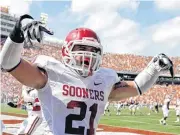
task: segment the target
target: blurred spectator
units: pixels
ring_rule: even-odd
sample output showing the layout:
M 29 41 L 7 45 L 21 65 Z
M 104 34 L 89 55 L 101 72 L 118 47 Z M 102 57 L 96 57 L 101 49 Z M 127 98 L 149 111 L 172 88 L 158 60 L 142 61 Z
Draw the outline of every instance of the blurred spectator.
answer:
M 105 67 L 112 68 L 117 71 L 133 72 L 137 72 L 137 73 L 143 70 L 152 58 L 152 57 L 133 55 L 135 54 L 117 54 L 105 53 L 103 59 L 102 65 L 100 66 Z M 1 74 L 1 92 L 2 90 L 1 97 L 1 102 L 4 102 L 15 101 L 14 99 L 20 94 L 22 86 L 19 82 L 14 79 L 10 74 L 2 73 Z M 36 47 L 25 47 L 22 53 L 22 57 L 27 60 L 32 61 L 36 58 L 37 55 L 46 55 L 51 56 L 59 60 L 61 60 L 61 48 L 56 45 L 47 45 L 45 44 L 41 45 L 37 44 Z M 156 85 L 152 88 L 146 93 L 141 96 L 136 97 L 140 102 L 147 103 L 151 100 L 156 100 L 160 103 L 164 102 L 163 101 L 164 95 L 173 89 L 177 90 L 176 97 L 179 96 L 180 98 L 180 87 L 176 85 L 168 85 L 170 86 L 162 85 Z M 180 72 L 180 57 L 172 57 L 172 62 L 173 60 L 174 66 L 175 74 L 179 74 Z M 173 100 L 172 103 L 175 103 L 175 100 Z M 0 48 L 2 48 L 1 44 Z

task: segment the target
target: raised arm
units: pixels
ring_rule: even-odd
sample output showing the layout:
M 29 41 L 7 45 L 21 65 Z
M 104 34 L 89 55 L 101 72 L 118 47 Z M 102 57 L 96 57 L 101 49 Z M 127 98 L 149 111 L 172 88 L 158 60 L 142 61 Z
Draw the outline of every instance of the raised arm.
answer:
M 26 44 L 28 41 L 31 45 L 32 44 L 31 40 L 36 40 L 41 43 L 42 37 L 42 32 L 45 32 L 52 35 L 53 33 L 46 28 L 41 22 L 35 21 L 34 21 L 32 17 L 28 15 L 24 15 L 20 17 L 20 18 L 16 23 L 14 28 L 7 39 L 1 51 L 0 56 L 0 61 L 1 69 L 8 72 L 9 73 L 17 79 L 18 81 L 27 86 L 38 89 L 43 87 L 46 83 L 47 82 L 47 78 L 46 73 L 41 71 L 36 65 L 34 65 L 27 61 L 22 58 L 21 59 L 21 54 L 23 47 L 24 42 L 26 39 Z M 30 19 L 31 22 L 26 25 L 22 28 L 22 21 L 25 19 Z
M 170 70 L 171 76 L 174 77 L 173 66 L 173 64 L 171 60 L 164 54 L 160 54 L 156 56 L 155 56 L 144 70 L 138 74 L 134 81 L 125 81 L 121 82 L 121 81 L 115 84 L 110 94 L 109 99 L 110 100 L 119 100 L 130 97 L 140 95 L 150 89 L 152 86 L 156 81 L 162 71 L 165 71 Z

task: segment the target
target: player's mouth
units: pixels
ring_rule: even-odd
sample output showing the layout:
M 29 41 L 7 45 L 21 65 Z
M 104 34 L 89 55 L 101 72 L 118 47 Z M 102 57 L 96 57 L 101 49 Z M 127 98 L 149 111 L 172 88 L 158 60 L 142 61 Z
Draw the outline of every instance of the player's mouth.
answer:
M 89 67 L 90 61 L 90 59 L 89 58 L 85 58 L 84 61 L 84 65 L 85 67 Z M 83 62 L 80 63 L 83 64 Z
M 84 65 L 89 66 L 90 63 L 88 63 L 90 62 L 85 60 L 84 63 Z

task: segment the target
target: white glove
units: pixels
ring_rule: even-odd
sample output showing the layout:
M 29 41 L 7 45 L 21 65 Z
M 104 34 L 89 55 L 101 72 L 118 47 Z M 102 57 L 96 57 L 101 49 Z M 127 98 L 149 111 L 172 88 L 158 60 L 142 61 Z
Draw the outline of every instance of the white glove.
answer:
M 26 45 L 27 44 L 33 45 L 31 40 L 36 40 L 40 43 L 41 41 L 42 43 L 43 35 L 44 32 L 50 35 L 53 35 L 54 34 L 53 31 L 52 31 L 48 28 L 43 23 L 39 21 L 36 21 L 32 19 L 32 21 L 31 21 L 24 26 L 22 28 L 24 35 Z
M 47 28 L 40 22 L 38 21 L 34 21 L 32 17 L 29 15 L 26 14 L 21 16 L 20 17 L 15 24 L 15 25 L 9 36 L 6 41 L 0 53 L 0 66 L 2 71 L 6 71 L 10 72 L 17 68 L 21 62 L 21 53 L 23 49 L 24 41 L 27 43 L 30 43 L 31 46 L 32 44 L 31 40 L 37 40 L 38 42 L 42 42 L 43 32 L 47 33 L 51 35 L 54 33 Z M 30 20 L 31 22 L 27 24 L 23 27 L 23 21 L 25 21 L 26 20 Z
M 154 67 L 158 72 L 162 71 L 166 71 L 169 70 L 172 77 L 174 77 L 173 63 L 172 62 L 165 54 L 161 53 L 162 54 L 159 54 L 153 58 L 149 64 L 147 65 L 150 66 L 154 66 Z

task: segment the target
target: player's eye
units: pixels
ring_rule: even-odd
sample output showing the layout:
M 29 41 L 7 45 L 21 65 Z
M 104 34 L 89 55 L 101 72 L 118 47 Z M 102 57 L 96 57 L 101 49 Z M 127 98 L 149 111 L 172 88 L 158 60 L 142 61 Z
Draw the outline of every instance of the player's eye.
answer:
M 101 54 L 101 52 L 99 48 L 95 48 L 94 52 L 100 54 Z

